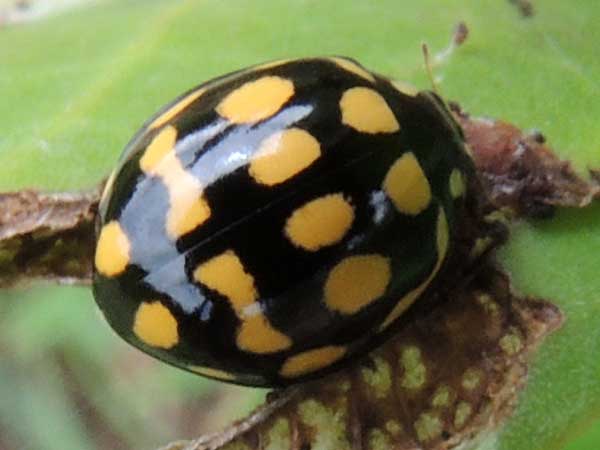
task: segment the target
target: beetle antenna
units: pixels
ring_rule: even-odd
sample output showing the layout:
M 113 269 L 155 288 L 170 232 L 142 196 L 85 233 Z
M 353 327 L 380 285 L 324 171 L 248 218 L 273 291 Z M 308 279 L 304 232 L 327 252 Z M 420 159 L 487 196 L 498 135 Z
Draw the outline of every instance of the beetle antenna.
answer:
M 453 31 L 449 45 L 442 51 L 433 56 L 433 61 L 426 43 L 422 43 L 422 49 L 426 70 L 434 93 L 440 96 L 439 88 L 435 80 L 433 73 L 433 69 L 434 65 L 442 64 L 447 62 L 457 48 L 463 44 L 469 35 L 469 30 L 465 22 L 461 21 L 456 24 Z
M 422 43 L 422 49 L 426 71 L 431 84 L 432 90 L 435 94 L 440 95 L 438 87 L 433 74 L 433 70 L 430 56 L 428 47 L 426 43 Z

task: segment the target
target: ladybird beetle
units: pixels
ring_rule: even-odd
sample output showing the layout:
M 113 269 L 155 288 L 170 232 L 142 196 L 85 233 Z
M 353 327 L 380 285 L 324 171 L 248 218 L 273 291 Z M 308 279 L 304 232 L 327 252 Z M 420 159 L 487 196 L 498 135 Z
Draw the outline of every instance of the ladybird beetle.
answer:
M 252 386 L 283 386 L 335 370 L 378 344 L 380 335 L 437 279 L 451 251 L 460 217 L 466 183 L 473 170 L 461 131 L 444 104 L 435 93 L 415 91 L 368 70 L 350 58 L 326 57 L 277 61 L 244 69 L 212 80 L 185 93 L 149 119 L 128 144 L 106 185 L 99 207 L 93 290 L 97 303 L 112 328 L 129 343 L 170 364 L 209 377 Z

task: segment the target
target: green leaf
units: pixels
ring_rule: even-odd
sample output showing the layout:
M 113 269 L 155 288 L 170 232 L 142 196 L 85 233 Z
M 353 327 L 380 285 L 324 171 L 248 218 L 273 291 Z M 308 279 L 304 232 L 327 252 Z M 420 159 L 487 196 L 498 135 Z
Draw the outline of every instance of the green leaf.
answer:
M 22 448 L 37 448 L 51 450 L 61 450 L 67 448 L 86 450 L 94 450 L 79 422 L 79 412 L 70 408 L 64 396 L 64 382 L 52 365 L 45 365 L 43 373 L 29 372 L 36 367 L 20 367 L 12 373 L 4 367 L 0 367 L 0 396 L 2 400 L 0 404 L 0 426 L 9 428 L 12 434 L 19 436 L 19 440 L 28 444 Z M 30 378 L 31 384 L 26 384 L 19 381 L 25 376 Z
M 471 30 L 467 42 L 434 69 L 444 96 L 457 101 L 470 113 L 505 119 L 525 129 L 540 128 L 560 155 L 574 162 L 577 168 L 600 167 L 600 96 L 600 29 L 597 25 L 600 3 L 595 0 L 580 0 L 576 4 L 555 0 L 534 3 L 535 15 L 524 19 L 509 1 L 483 0 L 343 2 L 328 0 L 281 2 L 275 0 L 133 1 L 102 1 L 34 22 L 0 29 L 0 191 L 33 187 L 56 190 L 90 188 L 107 175 L 127 141 L 150 114 L 179 93 L 211 77 L 255 63 L 276 58 L 321 54 L 350 55 L 375 70 L 429 89 L 419 45 L 425 40 L 434 54 L 447 46 L 455 23 L 463 19 Z M 532 366 L 530 380 L 513 417 L 501 433 L 490 438 L 488 448 L 536 450 L 558 448 L 600 414 L 600 333 L 596 319 L 600 305 L 600 206 L 581 211 L 561 211 L 552 221 L 519 223 L 510 242 L 501 252 L 500 259 L 513 275 L 516 288 L 525 293 L 554 300 L 566 313 L 566 325 L 543 345 Z M 45 320 L 32 313 L 31 326 L 41 329 L 12 334 L 16 347 L 31 353 L 36 333 L 47 333 Z M 104 336 L 109 331 L 96 318 L 87 316 L 85 326 Z M 69 326 L 54 337 L 70 332 Z M 92 302 L 88 294 L 79 301 Z

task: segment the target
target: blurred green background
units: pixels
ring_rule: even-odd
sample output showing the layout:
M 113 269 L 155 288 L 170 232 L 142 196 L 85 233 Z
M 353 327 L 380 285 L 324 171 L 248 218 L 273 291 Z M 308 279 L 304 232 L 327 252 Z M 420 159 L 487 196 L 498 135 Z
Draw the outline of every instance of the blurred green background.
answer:
M 241 417 L 264 398 L 264 391 L 220 384 L 164 365 L 131 348 L 112 333 L 101 317 L 87 288 L 38 287 L 4 294 L 0 299 L 0 449 L 151 449 L 172 440 L 196 435 L 222 427 L 232 419 Z
M 534 17 L 524 18 L 509 0 L 402 1 L 268 0 L 178 0 L 16 1 L 0 0 L 0 191 L 32 187 L 49 190 L 89 189 L 107 175 L 130 136 L 152 112 L 181 92 L 218 74 L 270 59 L 320 54 L 340 54 L 354 57 L 370 68 L 429 89 L 419 44 L 425 40 L 435 54 L 447 47 L 455 23 L 465 20 L 471 33 L 466 43 L 449 58 L 433 67 L 443 93 L 474 114 L 504 118 L 526 129 L 540 128 L 563 157 L 573 160 L 577 168 L 600 167 L 599 84 L 600 1 L 581 0 L 575 6 L 561 0 L 534 1 Z M 100 318 L 88 288 L 37 285 L 0 294 L 0 449 L 152 449 L 173 439 L 188 438 L 216 429 L 247 412 L 264 398 L 265 391 L 225 385 L 179 371 L 146 357 L 120 341 Z M 600 209 L 597 205 L 585 211 L 563 211 L 553 222 L 520 224 L 500 257 L 513 275 L 517 287 L 527 293 L 553 298 L 567 314 L 567 325 L 544 345 L 533 365 L 530 381 L 515 415 L 503 432 L 488 439 L 486 448 L 518 450 L 548 449 L 593 450 L 600 447 L 600 424 L 596 424 L 600 409 L 600 329 L 595 323 L 600 304 Z

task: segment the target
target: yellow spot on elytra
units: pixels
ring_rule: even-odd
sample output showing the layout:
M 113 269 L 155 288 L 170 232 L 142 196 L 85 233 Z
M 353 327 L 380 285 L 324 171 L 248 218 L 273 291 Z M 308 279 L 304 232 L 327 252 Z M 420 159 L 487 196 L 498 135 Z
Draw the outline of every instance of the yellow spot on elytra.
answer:
M 151 129 L 157 128 L 163 125 L 169 121 L 203 94 L 205 91 L 205 89 L 199 89 L 195 91 L 190 93 L 157 117 L 149 126 L 148 128 Z
M 232 250 L 228 250 L 223 253 L 208 260 L 197 267 L 194 272 L 194 276 L 195 280 L 218 292 L 230 301 L 234 310 L 239 311 L 253 303 L 257 300 L 258 295 L 254 284 L 254 280 L 252 276 L 246 272 L 238 256 Z
M 342 358 L 346 352 L 346 347 L 340 346 L 327 346 L 318 348 L 299 353 L 288 358 L 284 363 L 280 371 L 281 376 L 286 377 L 296 377 L 307 374 L 331 365 Z
M 201 375 L 220 380 L 232 381 L 236 379 L 235 375 L 225 371 L 208 367 L 198 366 L 188 366 L 188 370 L 192 371 Z
M 312 164 L 321 154 L 319 142 L 307 131 L 297 128 L 292 128 L 276 133 L 270 136 L 261 143 L 257 151 L 252 157 L 249 168 L 249 173 L 258 183 L 271 186 L 281 183 L 291 178 Z
M 448 225 L 445 213 L 442 207 L 439 207 L 438 218 L 436 228 L 436 242 L 438 255 L 436 264 L 432 272 L 426 280 L 399 300 L 380 326 L 380 331 L 386 328 L 390 325 L 404 313 L 422 294 L 430 284 L 439 271 L 447 255 L 449 234 Z
M 354 209 L 350 203 L 344 199 L 343 195 L 338 193 L 324 196 L 308 202 L 294 211 L 287 221 L 285 227 L 285 234 L 293 244 L 306 250 L 315 251 L 323 247 L 337 243 L 342 239 L 350 228 L 354 219 Z
M 423 386 L 426 381 L 426 368 L 422 360 L 420 348 L 414 346 L 410 346 L 402 350 L 401 357 L 401 363 L 404 369 L 404 373 L 401 382 L 402 387 L 409 389 L 417 389 Z
M 197 197 L 197 195 L 202 195 L 200 189 L 196 190 L 196 184 L 194 179 L 193 186 L 191 182 L 188 186 L 194 188 L 194 193 L 185 187 L 186 182 L 180 181 L 177 185 L 183 188 L 187 195 L 177 196 L 176 189 L 172 190 L 173 194 L 170 195 L 171 199 L 171 207 L 167 219 L 167 232 L 171 238 L 175 239 L 193 230 L 207 220 L 210 216 L 211 212 L 207 202 L 203 197 Z
M 373 357 L 372 359 L 374 366 L 373 368 L 363 366 L 361 369 L 361 375 L 365 382 L 373 391 L 376 398 L 388 398 L 392 382 L 391 381 L 391 369 L 389 364 L 381 357 Z
M 345 70 L 361 77 L 369 81 L 374 83 L 376 80 L 372 73 L 368 71 L 355 62 L 345 58 L 337 57 L 331 57 L 330 60 L 340 67 Z
M 261 313 L 248 317 L 243 320 L 240 326 L 237 337 L 237 346 L 242 350 L 255 353 L 266 354 L 284 350 L 288 348 L 293 344 L 289 337 L 273 328 L 265 316 Z
M 127 266 L 130 256 L 130 243 L 128 238 L 117 221 L 113 220 L 102 227 L 98 240 L 95 255 L 95 265 L 98 272 L 105 276 L 110 277 L 121 274 Z
M 455 428 L 460 428 L 464 425 L 471 414 L 472 413 L 472 409 L 471 405 L 465 402 L 460 402 L 456 408 L 454 419 L 454 424 Z
M 148 146 L 140 161 L 140 168 L 147 174 L 161 177 L 168 191 L 170 207 L 167 216 L 166 230 L 171 239 L 176 239 L 191 231 L 206 221 L 211 215 L 210 207 L 203 197 L 201 185 L 199 181 L 183 168 L 175 152 L 175 145 L 177 138 L 177 131 L 174 127 L 169 125 L 159 132 Z
M 281 108 L 294 93 L 294 86 L 292 82 L 286 79 L 275 76 L 265 76 L 254 81 L 248 82 L 228 94 L 219 104 L 216 109 L 217 113 L 223 117 L 234 123 L 253 123 L 270 117 L 279 111 Z
M 449 386 L 441 386 L 436 389 L 433 395 L 431 402 L 432 407 L 436 408 L 440 408 L 449 406 L 451 399 L 451 392 Z
M 177 138 L 177 131 L 175 127 L 171 126 L 167 126 L 157 134 L 154 137 L 146 149 L 139 162 L 141 170 L 148 174 L 159 175 L 165 172 L 165 169 L 160 167 L 162 166 L 174 164 L 168 160 L 169 154 L 174 152 L 174 148 Z
M 342 115 L 342 122 L 358 131 L 366 133 L 392 133 L 397 131 L 401 128 L 396 118 L 383 97 L 373 89 L 362 87 L 351 88 L 344 92 L 340 101 L 340 107 Z
M 408 152 L 395 161 L 388 171 L 383 182 L 383 188 L 386 194 L 390 197 L 396 208 L 402 213 L 410 215 L 417 215 L 427 208 L 431 200 L 431 191 L 429 183 L 418 161 L 412 152 Z
M 198 266 L 194 272 L 195 280 L 216 291 L 228 299 L 237 316 L 241 321 L 238 331 L 237 344 L 241 350 L 257 353 L 271 353 L 289 348 L 292 344 L 291 338 L 274 329 L 262 312 L 257 302 L 258 296 L 253 277 L 245 271 L 243 264 L 235 253 L 230 249 L 223 253 L 212 258 Z
M 449 182 L 449 186 L 451 194 L 453 198 L 457 198 L 463 195 L 465 191 L 465 184 L 464 177 L 461 171 L 457 169 L 453 169 L 450 175 Z
M 437 437 L 441 434 L 442 430 L 442 423 L 439 417 L 432 413 L 425 412 L 420 415 L 418 419 L 414 424 L 414 427 L 419 441 L 424 442 L 433 439 Z
M 482 375 L 480 371 L 476 369 L 472 368 L 471 369 L 467 369 L 463 375 L 462 380 L 462 387 L 467 390 L 472 390 L 478 387 L 481 381 Z
M 332 269 L 327 278 L 324 289 L 325 302 L 329 308 L 344 314 L 353 314 L 382 296 L 385 292 L 391 277 L 391 270 L 389 258 L 376 254 L 352 256 L 345 258 Z
M 411 96 L 413 97 L 417 95 L 419 90 L 412 85 L 403 81 L 396 80 L 392 80 L 391 83 L 399 92 L 405 95 Z
M 171 348 L 177 344 L 179 340 L 177 322 L 170 310 L 158 301 L 141 303 L 136 312 L 134 320 L 133 331 L 140 340 L 149 346 L 167 349 Z

